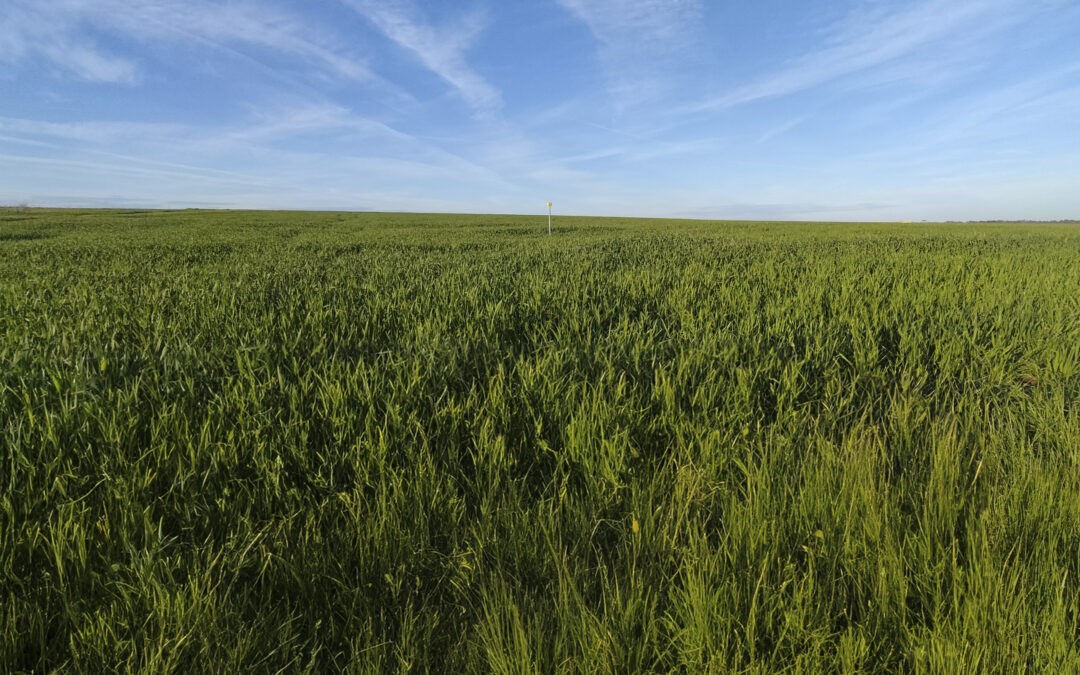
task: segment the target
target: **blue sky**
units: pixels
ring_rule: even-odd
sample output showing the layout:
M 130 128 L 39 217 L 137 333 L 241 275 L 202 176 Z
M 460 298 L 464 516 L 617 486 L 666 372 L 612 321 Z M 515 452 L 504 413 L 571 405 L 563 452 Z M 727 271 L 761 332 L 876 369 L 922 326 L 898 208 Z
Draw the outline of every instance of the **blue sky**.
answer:
M 864 220 L 1080 218 L 1080 3 L 1075 0 L 712 0 L 234 0 L 4 0 L 0 5 L 0 203 L 68 206 L 217 207 L 537 213 L 552 199 L 557 213 L 721 218 Z

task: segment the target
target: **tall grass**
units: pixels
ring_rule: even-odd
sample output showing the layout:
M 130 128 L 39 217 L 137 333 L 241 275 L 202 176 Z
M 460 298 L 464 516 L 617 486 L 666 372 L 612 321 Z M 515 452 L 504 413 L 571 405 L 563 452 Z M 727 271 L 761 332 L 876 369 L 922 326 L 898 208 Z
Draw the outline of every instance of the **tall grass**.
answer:
M 542 220 L 512 217 L 251 213 L 40 211 L 0 219 L 0 671 L 24 671 L 681 672 L 1066 672 L 1080 670 L 1080 232 L 1071 227 L 834 225 L 566 219 L 550 238 Z

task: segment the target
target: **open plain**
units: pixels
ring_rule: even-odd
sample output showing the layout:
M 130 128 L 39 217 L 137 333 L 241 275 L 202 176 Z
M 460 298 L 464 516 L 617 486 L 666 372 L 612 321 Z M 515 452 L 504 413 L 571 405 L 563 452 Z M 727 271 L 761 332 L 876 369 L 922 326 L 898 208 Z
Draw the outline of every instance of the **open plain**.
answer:
M 0 671 L 143 672 L 239 671 L 678 672 L 1077 672 L 1080 658 L 1080 228 L 1065 225 L 825 224 L 557 218 L 552 237 L 541 217 L 277 212 L 24 210 L 0 214 Z

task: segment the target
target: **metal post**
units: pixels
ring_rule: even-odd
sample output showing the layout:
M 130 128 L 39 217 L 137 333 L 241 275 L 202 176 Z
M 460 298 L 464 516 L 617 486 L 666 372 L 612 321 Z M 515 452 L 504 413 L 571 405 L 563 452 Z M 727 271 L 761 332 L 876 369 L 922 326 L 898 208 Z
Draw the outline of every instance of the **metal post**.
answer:
M 549 237 L 552 233 L 552 216 L 551 211 L 552 203 L 549 201 L 547 205 L 549 210 L 548 231 Z

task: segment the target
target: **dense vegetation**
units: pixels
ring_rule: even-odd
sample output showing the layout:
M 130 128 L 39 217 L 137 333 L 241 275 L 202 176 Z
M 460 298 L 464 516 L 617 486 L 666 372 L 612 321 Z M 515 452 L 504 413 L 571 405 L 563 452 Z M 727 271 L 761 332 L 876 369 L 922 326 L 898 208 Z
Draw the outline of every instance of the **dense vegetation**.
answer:
M 188 671 L 739 672 L 799 671 L 1076 672 L 1080 664 L 1080 231 L 1074 226 L 787 224 L 558 218 L 551 238 L 541 218 L 305 213 L 29 211 L 0 213 L 0 671 Z

